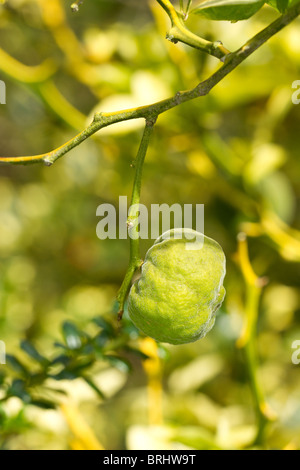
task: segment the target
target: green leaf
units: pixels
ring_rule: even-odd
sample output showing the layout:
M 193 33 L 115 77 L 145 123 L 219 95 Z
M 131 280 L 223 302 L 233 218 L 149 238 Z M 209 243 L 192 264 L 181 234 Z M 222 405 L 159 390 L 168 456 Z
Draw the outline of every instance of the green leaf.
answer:
M 124 349 L 129 352 L 135 355 L 141 359 L 144 360 L 146 360 L 150 358 L 151 357 L 147 355 L 138 349 L 129 346 L 125 346 Z
M 113 366 L 120 370 L 121 372 L 125 372 L 127 373 L 131 370 L 131 366 L 129 362 L 126 360 L 117 356 L 111 355 L 105 355 L 104 358 L 106 360 Z
M 81 371 L 86 369 L 93 365 L 95 361 L 94 360 L 93 358 L 83 358 L 82 361 L 77 363 L 73 365 L 71 369 L 70 366 L 68 370 L 69 370 L 73 373 L 75 373 L 79 378 L 81 375 Z
M 276 0 L 277 6 L 277 10 L 278 8 L 279 12 L 284 13 L 287 8 L 289 4 L 289 0 Z
M 21 349 L 26 352 L 29 356 L 42 365 L 44 365 L 48 363 L 49 361 L 39 353 L 36 349 L 29 341 L 25 340 L 24 339 L 21 343 Z
M 290 7 L 299 2 L 300 0 L 268 0 L 266 3 L 277 10 L 281 13 L 284 13 L 288 7 Z
M 64 354 L 60 354 L 60 355 L 53 359 L 52 364 L 52 365 L 61 364 L 64 366 L 66 366 L 71 362 L 71 358 L 68 356 Z
M 271 174 L 261 181 L 259 185 L 260 192 L 263 195 L 265 207 L 272 210 L 273 213 L 277 214 L 280 219 L 289 224 L 293 218 L 293 214 L 295 213 L 296 201 L 292 186 L 290 181 L 284 173 L 278 171 Z
M 102 317 L 99 316 L 99 317 L 94 318 L 93 321 L 96 325 L 105 331 L 111 336 L 114 336 L 114 329 L 110 323 Z
M 50 387 L 51 386 L 47 387 L 49 386 L 43 386 L 43 389 L 46 391 L 50 391 L 51 393 L 55 393 L 66 396 L 68 395 L 66 390 L 57 388 L 53 388 L 52 386 Z
M 68 350 L 68 348 L 63 344 L 59 342 L 56 341 L 52 344 L 56 347 L 61 348 L 65 350 Z
M 2 386 L 4 384 L 6 376 L 1 370 L 0 372 L 0 386 Z
M 186 16 L 188 14 L 191 6 L 192 0 L 188 0 L 186 10 Z
M 170 351 L 165 347 L 158 343 L 158 354 L 159 358 L 165 361 L 169 359 L 170 357 Z
M 62 331 L 64 339 L 68 347 L 73 350 L 78 349 L 80 348 L 82 344 L 81 337 L 82 336 L 76 325 L 68 321 L 67 321 L 63 323 L 62 327 Z
M 53 379 L 58 381 L 61 380 L 74 380 L 78 378 L 78 375 L 70 371 L 66 370 L 62 370 L 62 371 L 54 375 L 49 375 L 49 377 L 53 378 Z
M 0 417 L 1 433 L 1 437 L 3 437 L 3 434 L 10 435 L 20 435 L 22 431 L 30 428 L 31 426 L 24 414 L 24 408 L 15 414 L 14 413 L 7 416 L 4 411 L 0 407 Z M 2 446 L 0 446 L 1 450 L 4 450 Z
M 101 333 L 94 338 L 93 342 L 93 346 L 96 351 L 101 354 L 102 354 L 102 350 L 105 344 L 106 344 L 110 337 L 106 331 L 102 331 Z
M 266 3 L 277 10 L 277 0 L 269 0 L 267 1 L 266 2 Z
M 93 381 L 93 380 L 88 377 L 84 376 L 81 377 L 85 380 L 85 381 L 98 395 L 101 399 L 105 399 L 105 395 L 103 393 Z
M 6 356 L 6 363 L 19 374 L 27 376 L 29 373 L 27 369 L 15 356 L 8 354 Z
M 30 403 L 31 404 L 43 409 L 54 409 L 58 406 L 57 405 L 56 403 L 49 400 L 43 399 L 32 399 Z
M 20 398 L 23 402 L 30 403 L 31 401 L 31 397 L 25 388 L 25 383 L 24 381 L 19 379 L 15 379 L 12 383 L 7 393 L 8 396 L 15 396 Z
M 212 20 L 223 20 L 236 21 L 248 19 L 252 16 L 263 6 L 265 2 L 260 0 L 210 0 L 202 3 L 191 12 L 197 14 L 198 14 Z

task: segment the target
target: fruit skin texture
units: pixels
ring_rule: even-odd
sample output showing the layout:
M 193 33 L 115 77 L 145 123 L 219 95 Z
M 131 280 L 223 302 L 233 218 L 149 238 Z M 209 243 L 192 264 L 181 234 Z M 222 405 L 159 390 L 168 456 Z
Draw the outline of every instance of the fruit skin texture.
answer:
M 190 229 L 174 229 L 167 232 L 157 239 L 152 247 L 148 250 L 142 268 L 141 277 L 132 285 L 128 299 L 128 307 L 129 315 L 136 327 L 149 336 L 160 342 L 165 342 L 178 345 L 195 341 L 205 336 L 215 323 L 215 313 L 222 303 L 225 293 L 223 282 L 226 270 L 226 260 L 222 249 L 216 241 Z M 197 236 L 196 240 L 186 239 L 192 235 Z M 192 241 L 194 249 L 187 248 Z

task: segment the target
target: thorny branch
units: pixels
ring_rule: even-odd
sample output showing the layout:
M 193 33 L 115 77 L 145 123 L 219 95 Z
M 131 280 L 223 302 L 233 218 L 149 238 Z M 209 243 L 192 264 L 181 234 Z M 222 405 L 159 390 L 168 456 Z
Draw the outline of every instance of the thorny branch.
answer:
M 213 74 L 207 79 L 198 84 L 196 87 L 190 90 L 176 93 L 173 97 L 145 106 L 109 113 L 96 113 L 91 124 L 86 127 L 83 131 L 70 140 L 54 150 L 44 154 L 30 156 L 8 157 L 0 157 L 0 163 L 19 164 L 36 163 L 40 162 L 45 164 L 50 165 L 91 136 L 103 128 L 122 121 L 141 118 L 150 121 L 154 119 L 161 114 L 181 104 L 206 95 L 224 78 L 253 53 L 273 36 L 299 16 L 300 12 L 300 2 L 292 7 L 284 14 L 248 41 L 240 48 L 236 51 L 226 55 L 224 64 Z

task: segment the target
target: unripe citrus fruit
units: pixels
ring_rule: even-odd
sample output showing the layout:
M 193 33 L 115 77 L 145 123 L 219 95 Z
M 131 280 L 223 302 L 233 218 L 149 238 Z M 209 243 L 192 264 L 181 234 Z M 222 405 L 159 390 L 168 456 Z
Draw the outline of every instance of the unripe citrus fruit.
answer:
M 142 332 L 158 341 L 174 344 L 181 344 L 195 341 L 205 336 L 215 323 L 215 313 L 220 306 L 225 296 L 223 281 L 225 274 L 225 256 L 221 247 L 216 241 L 190 229 L 173 229 L 160 236 L 148 251 L 142 266 L 141 277 L 131 287 L 128 300 L 128 311 L 133 322 Z

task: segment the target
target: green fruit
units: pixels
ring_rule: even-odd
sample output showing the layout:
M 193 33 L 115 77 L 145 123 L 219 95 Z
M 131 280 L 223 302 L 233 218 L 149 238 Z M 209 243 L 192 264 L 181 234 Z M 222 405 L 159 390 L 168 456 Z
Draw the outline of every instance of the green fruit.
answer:
M 225 264 L 225 256 L 221 247 L 217 242 L 191 229 L 174 229 L 167 232 L 157 239 L 152 247 L 148 250 L 142 268 L 141 277 L 131 287 L 128 300 L 128 311 L 133 322 L 142 332 L 158 341 L 174 344 L 180 344 L 192 342 L 205 336 L 215 323 L 215 313 L 222 303 L 225 295 L 223 284 L 226 269 Z

